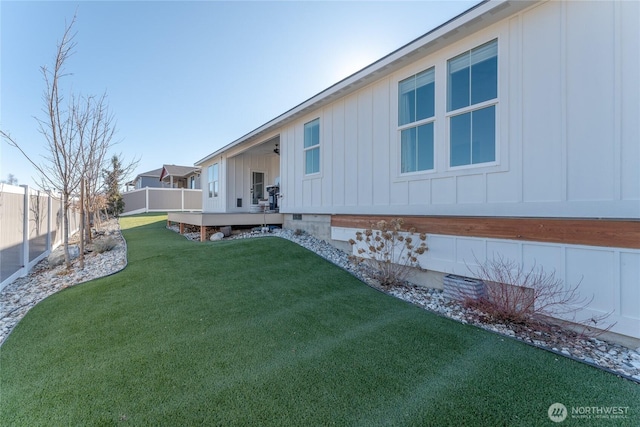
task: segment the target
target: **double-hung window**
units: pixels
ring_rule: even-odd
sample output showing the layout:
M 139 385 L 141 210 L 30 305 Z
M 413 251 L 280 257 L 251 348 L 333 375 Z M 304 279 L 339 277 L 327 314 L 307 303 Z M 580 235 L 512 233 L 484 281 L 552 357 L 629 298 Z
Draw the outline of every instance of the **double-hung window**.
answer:
M 319 119 L 312 120 L 314 121 L 309 122 L 304 125 L 304 146 L 305 168 L 305 173 L 306 175 L 318 173 L 320 170 L 320 132 Z
M 497 40 L 493 40 L 453 58 L 448 61 L 447 109 L 449 124 L 450 152 L 450 167 L 492 162 L 496 161 L 496 122 L 497 88 L 497 57 L 498 47 Z
M 218 162 L 208 167 L 208 188 L 209 198 L 218 197 L 219 193 L 219 167 Z
M 434 131 L 435 109 L 435 71 L 433 67 L 422 72 L 403 80 L 398 83 L 399 98 L 398 103 L 398 124 L 400 132 L 400 166 L 401 174 L 434 169 Z

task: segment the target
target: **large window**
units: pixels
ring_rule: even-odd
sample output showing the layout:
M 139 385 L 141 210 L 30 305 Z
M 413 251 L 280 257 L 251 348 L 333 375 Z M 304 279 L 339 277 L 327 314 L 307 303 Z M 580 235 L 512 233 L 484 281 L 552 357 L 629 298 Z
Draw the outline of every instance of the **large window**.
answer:
M 208 184 L 209 198 L 218 197 L 219 193 L 219 167 L 218 162 L 208 167 Z
M 309 122 L 304 125 L 304 145 L 305 167 L 305 174 L 312 174 L 320 172 L 320 146 L 319 123 L 319 119 L 312 120 L 314 121 Z
M 496 160 L 496 127 L 497 81 L 497 39 L 448 60 L 447 110 L 449 114 L 450 146 L 450 167 L 474 164 L 492 162 Z
M 398 87 L 399 96 L 398 113 L 398 121 L 401 137 L 401 173 L 407 173 L 419 171 L 430 170 L 434 168 L 434 129 L 435 107 L 435 76 L 434 67 L 399 82 Z

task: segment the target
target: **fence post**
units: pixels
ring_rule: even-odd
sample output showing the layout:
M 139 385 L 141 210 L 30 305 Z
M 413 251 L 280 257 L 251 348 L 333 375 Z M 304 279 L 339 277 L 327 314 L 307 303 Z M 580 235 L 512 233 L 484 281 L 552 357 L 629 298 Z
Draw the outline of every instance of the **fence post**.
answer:
M 20 185 L 24 188 L 23 211 L 23 230 L 22 259 L 23 265 L 20 271 L 20 277 L 26 276 L 28 272 L 29 256 L 29 220 L 30 198 L 29 185 Z
M 185 212 L 185 190 L 183 187 L 181 190 L 181 211 Z
M 145 187 L 145 213 L 148 213 L 149 211 L 149 187 Z
M 45 251 L 51 251 L 53 246 L 52 237 L 52 213 L 53 207 L 51 193 L 46 191 L 47 197 L 47 231 L 46 246 Z

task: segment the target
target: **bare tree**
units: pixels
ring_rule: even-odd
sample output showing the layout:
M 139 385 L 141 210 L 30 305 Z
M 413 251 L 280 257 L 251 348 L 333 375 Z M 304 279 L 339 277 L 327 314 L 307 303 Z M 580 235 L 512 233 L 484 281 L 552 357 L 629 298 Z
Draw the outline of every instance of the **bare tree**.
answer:
M 66 268 L 71 266 L 69 251 L 69 211 L 72 204 L 72 197 L 78 186 L 82 170 L 81 143 L 79 139 L 76 117 L 84 114 L 79 111 L 83 107 L 73 95 L 67 103 L 60 88 L 62 78 L 69 75 L 65 71 L 65 64 L 73 53 L 76 46 L 74 39 L 75 35 L 72 31 L 76 20 L 75 14 L 70 23 L 66 25 L 62 38 L 57 44 L 53 67 L 42 66 L 41 70 L 45 84 L 45 89 L 43 95 L 45 119 L 36 119 L 41 133 L 45 137 L 47 153 L 44 157 L 45 162 L 41 164 L 35 162 L 8 133 L 0 130 L 0 135 L 12 146 L 18 149 L 36 169 L 40 177 L 40 188 L 48 190 L 54 190 L 60 193 L 62 198 L 63 237 Z
M 62 39 L 58 43 L 53 67 L 42 66 L 41 69 L 45 83 L 45 90 L 43 95 L 45 119 L 37 119 L 40 132 L 45 136 L 47 153 L 44 157 L 46 163 L 36 164 L 8 133 L 0 130 L 0 135 L 12 146 L 18 149 L 36 169 L 40 175 L 41 189 L 55 190 L 61 194 L 62 198 L 64 249 L 66 266 L 70 269 L 69 242 L 69 210 L 73 203 L 73 198 L 78 195 L 80 181 L 86 185 L 84 211 L 95 216 L 102 205 L 100 201 L 104 199 L 101 194 L 105 189 L 102 172 L 107 164 L 109 150 L 118 142 L 114 140 L 115 131 L 115 120 L 108 107 L 106 93 L 101 96 L 76 96 L 71 94 L 66 102 L 60 86 L 62 78 L 69 75 L 65 71 L 65 64 L 73 54 L 76 46 L 73 29 L 76 19 L 76 15 L 65 28 Z M 130 172 L 137 164 L 136 160 L 123 169 Z
M 106 101 L 106 93 L 99 97 L 86 97 L 83 102 L 84 108 L 77 110 L 76 119 L 79 135 L 82 164 L 82 177 L 85 189 L 85 223 L 90 224 L 92 218 L 99 220 L 99 196 L 103 189 L 101 170 L 106 166 L 108 151 L 118 142 L 113 139 L 116 131 L 113 115 L 109 111 Z M 90 240 L 92 236 L 89 229 L 85 239 Z
M 71 31 L 76 20 L 76 15 L 66 27 L 62 39 L 58 42 L 54 65 L 51 70 L 46 66 L 41 67 L 42 72 L 45 83 L 45 90 L 43 97 L 47 118 L 43 120 L 38 119 L 40 130 L 47 142 L 48 155 L 44 157 L 48 162 L 40 167 L 42 186 L 53 188 L 61 193 L 63 209 L 64 245 L 66 267 L 70 269 L 69 242 L 69 209 L 72 201 L 71 197 L 78 187 L 82 163 L 80 152 L 80 141 L 78 137 L 78 128 L 75 122 L 75 117 L 80 106 L 75 97 L 71 97 L 71 101 L 65 106 L 64 97 L 60 90 L 60 79 L 65 76 L 65 64 L 72 54 L 76 44 L 74 40 L 76 34 Z

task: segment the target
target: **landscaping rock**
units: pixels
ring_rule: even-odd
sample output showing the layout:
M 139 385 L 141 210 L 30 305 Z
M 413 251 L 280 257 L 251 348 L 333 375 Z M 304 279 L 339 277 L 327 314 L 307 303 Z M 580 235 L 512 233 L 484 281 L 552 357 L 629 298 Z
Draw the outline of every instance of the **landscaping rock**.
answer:
M 210 238 L 210 241 L 218 241 L 222 240 L 225 237 L 224 234 L 225 233 L 219 232 L 212 234 Z
M 64 264 L 65 260 L 64 246 L 60 246 L 49 255 L 47 259 L 50 267 L 54 267 Z M 69 245 L 69 254 L 70 260 L 73 260 L 79 256 L 79 247 L 76 245 Z

